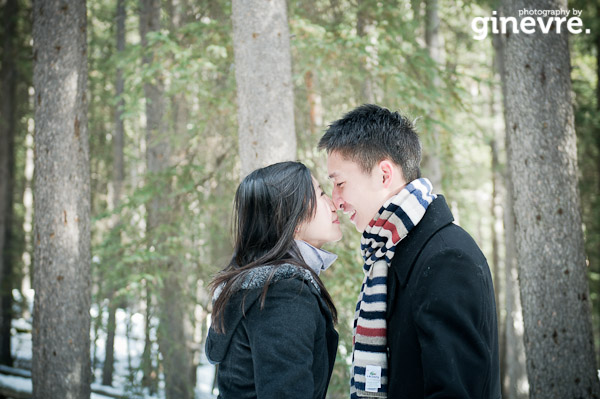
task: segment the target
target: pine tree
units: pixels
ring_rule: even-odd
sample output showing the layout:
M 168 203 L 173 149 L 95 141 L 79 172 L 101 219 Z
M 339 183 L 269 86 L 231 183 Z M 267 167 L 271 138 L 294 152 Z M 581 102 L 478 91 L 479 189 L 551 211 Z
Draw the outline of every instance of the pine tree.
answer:
M 33 382 L 33 399 L 89 398 L 91 378 L 90 345 L 90 305 L 91 299 L 90 256 L 90 196 L 89 153 L 86 100 L 87 72 L 86 3 L 82 0 L 67 2 L 56 0 L 34 1 L 33 14 L 35 112 L 34 243 L 34 279 L 35 299 L 34 303 L 32 376 Z
M 576 142 L 571 94 L 570 59 L 567 32 L 563 29 L 560 35 L 554 30 L 547 34 L 537 31 L 532 34 L 507 34 L 504 58 L 506 86 L 506 125 L 514 204 L 516 249 L 525 331 L 525 345 L 531 398 L 600 397 L 600 388 L 596 371 L 590 313 L 591 309 L 585 262 L 584 244 L 577 182 L 578 174 Z M 504 1 L 505 15 L 517 16 L 519 10 L 531 7 L 527 1 Z M 566 1 L 553 0 L 536 3 L 536 8 L 552 10 L 568 8 Z
M 290 35 L 288 26 L 286 0 L 233 0 L 232 8 L 235 67 L 238 105 L 239 143 L 242 177 L 257 168 L 274 162 L 295 159 L 296 155 L 296 141 L 294 119 L 293 85 L 291 71 Z

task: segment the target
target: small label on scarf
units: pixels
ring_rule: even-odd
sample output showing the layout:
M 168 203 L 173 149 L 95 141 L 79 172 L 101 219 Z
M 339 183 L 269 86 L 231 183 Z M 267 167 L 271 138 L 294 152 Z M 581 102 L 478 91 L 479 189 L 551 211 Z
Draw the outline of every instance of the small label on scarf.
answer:
M 365 387 L 365 391 L 370 392 L 377 392 L 381 385 L 381 366 L 367 365 L 366 367 L 365 378 L 366 382 Z

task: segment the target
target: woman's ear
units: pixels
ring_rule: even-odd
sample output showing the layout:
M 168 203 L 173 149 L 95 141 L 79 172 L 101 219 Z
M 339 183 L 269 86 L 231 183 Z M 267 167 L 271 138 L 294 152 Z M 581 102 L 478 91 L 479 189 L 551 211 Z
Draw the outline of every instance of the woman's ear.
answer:
M 301 230 L 302 230 L 301 226 L 296 226 L 295 230 L 294 239 L 299 240 L 297 239 L 302 239 L 301 236 Z

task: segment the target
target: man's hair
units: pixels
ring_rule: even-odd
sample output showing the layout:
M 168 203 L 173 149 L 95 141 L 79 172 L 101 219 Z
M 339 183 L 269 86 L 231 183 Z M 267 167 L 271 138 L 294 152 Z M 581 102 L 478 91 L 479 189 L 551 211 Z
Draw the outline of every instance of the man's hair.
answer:
M 396 112 L 371 104 L 365 104 L 351 111 L 335 122 L 331 123 L 318 145 L 319 149 L 325 149 L 329 154 L 335 151 L 339 152 L 343 157 L 356 162 L 365 173 L 370 173 L 375 165 L 383 159 L 389 159 L 401 167 L 405 181 L 410 182 L 420 177 L 421 145 L 419 138 L 411 122 L 405 117 Z

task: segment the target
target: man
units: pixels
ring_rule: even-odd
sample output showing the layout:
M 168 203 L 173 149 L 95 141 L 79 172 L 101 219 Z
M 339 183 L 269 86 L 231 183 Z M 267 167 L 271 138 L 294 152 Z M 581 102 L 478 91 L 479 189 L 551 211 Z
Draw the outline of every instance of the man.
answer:
M 319 143 L 319 148 L 328 151 L 328 174 L 333 181 L 333 202 L 345 212 L 360 233 L 365 275 L 355 313 L 351 397 L 402 398 L 500 398 L 500 385 L 496 309 L 491 275 L 485 258 L 472 238 L 461 228 L 453 224 L 453 217 L 442 195 L 433 195 L 430 181 L 420 178 L 421 143 L 410 122 L 399 114 L 375 105 L 362 105 L 331 124 Z

